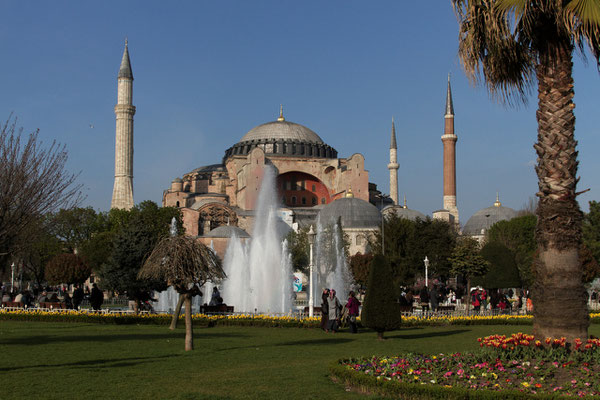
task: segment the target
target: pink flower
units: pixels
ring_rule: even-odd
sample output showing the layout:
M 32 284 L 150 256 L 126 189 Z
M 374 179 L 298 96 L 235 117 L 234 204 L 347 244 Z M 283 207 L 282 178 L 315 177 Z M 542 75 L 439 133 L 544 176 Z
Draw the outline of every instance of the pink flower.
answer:
M 447 378 L 448 377 L 450 377 L 453 373 L 453 371 L 447 371 L 443 376 Z
M 457 372 L 457 375 L 462 376 L 464 372 L 464 371 L 463 369 L 459 369 Z

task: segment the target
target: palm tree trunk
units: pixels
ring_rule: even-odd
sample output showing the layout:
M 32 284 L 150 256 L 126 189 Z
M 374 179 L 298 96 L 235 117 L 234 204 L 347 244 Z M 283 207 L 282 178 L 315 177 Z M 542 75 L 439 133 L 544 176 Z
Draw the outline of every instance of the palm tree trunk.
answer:
M 574 130 L 575 117 L 573 111 L 572 46 L 555 47 L 546 54 L 542 54 L 536 70 L 538 81 L 538 141 L 534 146 L 538 156 L 537 172 L 539 189 L 537 195 L 540 199 L 537 211 L 538 219 L 536 229 L 537 252 L 533 267 L 534 279 L 532 294 L 534 321 L 534 335 L 542 337 L 565 337 L 571 341 L 577 337 L 586 339 L 589 320 L 586 300 L 587 296 L 582 279 L 582 267 L 579 254 L 582 214 L 576 201 L 577 167 L 578 163 Z
M 177 325 L 180 315 L 181 310 L 184 300 L 184 296 L 180 294 L 179 295 L 178 302 L 176 308 L 175 308 L 171 323 L 169 329 L 172 330 L 176 329 Z
M 185 351 L 193 350 L 193 332 L 192 317 L 191 313 L 192 311 L 191 307 L 192 303 L 192 296 L 188 292 L 183 295 L 185 303 L 185 326 L 186 330 L 185 339 Z

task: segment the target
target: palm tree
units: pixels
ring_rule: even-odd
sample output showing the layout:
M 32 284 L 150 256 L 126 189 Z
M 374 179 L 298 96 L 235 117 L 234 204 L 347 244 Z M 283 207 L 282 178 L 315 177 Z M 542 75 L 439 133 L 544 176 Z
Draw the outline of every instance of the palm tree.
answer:
M 174 287 L 185 303 L 185 323 L 186 327 L 185 350 L 193 350 L 193 330 L 191 312 L 192 297 L 201 294 L 200 289 L 207 281 L 215 281 L 225 278 L 225 274 L 222 268 L 221 261 L 211 249 L 191 237 L 181 236 L 163 238 L 153 250 L 142 267 L 138 275 L 140 278 L 161 280 Z
M 525 100 L 537 81 L 538 93 L 538 140 L 534 147 L 538 156 L 537 167 L 539 204 L 536 212 L 538 219 L 536 230 L 537 252 L 534 264 L 535 282 L 532 288 L 532 298 L 534 306 L 534 334 L 539 336 L 566 337 L 571 340 L 576 337 L 587 337 L 589 321 L 579 250 L 581 239 L 582 214 L 576 200 L 577 168 L 578 163 L 574 131 L 572 57 L 575 49 L 585 57 L 584 51 L 587 46 L 598 64 L 600 51 L 600 2 L 596 0 L 451 0 L 459 23 L 459 55 L 465 71 L 473 84 L 483 80 L 492 96 L 509 104 Z

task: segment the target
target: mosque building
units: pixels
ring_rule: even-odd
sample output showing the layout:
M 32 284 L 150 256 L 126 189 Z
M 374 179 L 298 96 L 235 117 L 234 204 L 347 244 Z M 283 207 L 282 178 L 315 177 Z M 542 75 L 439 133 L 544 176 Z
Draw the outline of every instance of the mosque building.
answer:
M 229 239 L 233 234 L 246 241 L 252 229 L 261 181 L 266 165 L 276 170 L 276 187 L 280 202 L 279 214 L 282 220 L 282 230 L 312 225 L 319 222 L 323 225 L 341 221 L 342 228 L 350 242 L 350 255 L 368 252 L 368 239 L 380 229 L 384 216 L 393 213 L 408 219 L 425 218 L 425 214 L 406 208 L 406 195 L 403 205 L 399 205 L 397 145 L 395 127 L 393 119 L 390 144 L 390 198 L 385 198 L 369 180 L 369 173 L 365 166 L 365 157 L 359 152 L 344 158 L 315 132 L 304 125 L 286 120 L 282 106 L 275 120 L 252 128 L 226 150 L 219 163 L 201 166 L 174 179 L 163 193 L 162 205 L 181 209 L 186 234 L 197 238 L 204 243 L 213 245 L 218 254 L 223 255 Z M 126 41 L 118 77 L 118 99 L 116 107 L 115 178 L 111 208 L 130 209 L 133 205 L 133 119 L 136 109 L 132 103 L 133 75 Z M 444 132 L 441 138 L 443 145 L 443 209 L 433 212 L 433 217 L 445 220 L 459 227 L 459 218 L 456 190 L 456 162 L 455 149 L 457 138 L 454 129 L 454 110 L 449 75 L 448 78 Z M 501 206 L 498 200 L 495 206 L 479 211 L 465 224 L 464 234 L 482 237 L 491 224 L 498 220 L 511 218 L 515 211 Z

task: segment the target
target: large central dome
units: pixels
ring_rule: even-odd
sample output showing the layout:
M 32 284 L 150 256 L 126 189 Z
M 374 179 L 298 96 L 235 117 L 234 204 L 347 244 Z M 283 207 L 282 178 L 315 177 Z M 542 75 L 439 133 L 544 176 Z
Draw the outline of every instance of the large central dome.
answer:
M 303 142 L 316 143 L 324 143 L 322 139 L 312 130 L 302 125 L 283 120 L 277 120 L 260 125 L 254 128 L 244 135 L 240 141 L 241 142 L 262 140 L 275 139 L 275 140 L 280 139 Z
M 286 121 L 281 110 L 279 118 L 275 121 L 262 124 L 252 129 L 244 135 L 240 141 L 225 151 L 225 159 L 232 156 L 246 156 L 253 148 L 260 147 L 268 156 L 296 156 L 318 158 L 337 158 L 337 151 L 333 148 L 325 143 L 314 131 L 302 125 L 292 122 Z

